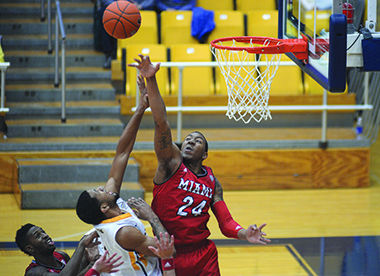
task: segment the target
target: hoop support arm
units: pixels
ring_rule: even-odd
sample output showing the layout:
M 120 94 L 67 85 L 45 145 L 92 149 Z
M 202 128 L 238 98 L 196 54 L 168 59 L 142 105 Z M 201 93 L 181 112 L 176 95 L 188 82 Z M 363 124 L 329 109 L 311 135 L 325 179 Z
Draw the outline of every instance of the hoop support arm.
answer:
M 306 41 L 302 39 L 285 39 L 284 41 L 283 48 L 284 52 L 291 52 L 297 59 L 302 60 L 308 60 L 308 51 L 307 53 L 308 48 L 307 41 Z

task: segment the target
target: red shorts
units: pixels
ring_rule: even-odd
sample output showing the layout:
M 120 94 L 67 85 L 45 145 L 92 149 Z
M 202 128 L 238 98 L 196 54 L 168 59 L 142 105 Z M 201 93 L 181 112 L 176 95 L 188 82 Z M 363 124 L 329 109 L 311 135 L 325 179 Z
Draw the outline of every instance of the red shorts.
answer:
M 200 244 L 196 246 L 188 246 L 184 247 L 176 246 L 175 270 L 177 276 L 219 276 L 220 274 L 218 263 L 218 256 L 216 247 L 214 243 L 210 240 L 206 240 Z

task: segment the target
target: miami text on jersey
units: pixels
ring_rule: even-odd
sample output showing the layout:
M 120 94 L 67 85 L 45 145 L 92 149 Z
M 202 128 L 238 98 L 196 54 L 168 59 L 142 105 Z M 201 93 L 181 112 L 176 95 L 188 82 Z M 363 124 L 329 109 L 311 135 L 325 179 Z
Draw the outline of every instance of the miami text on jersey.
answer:
M 181 177 L 180 182 L 177 188 L 186 191 L 200 195 L 207 196 L 205 197 L 212 198 L 213 192 L 212 188 L 208 187 L 207 186 L 203 184 L 197 183 L 191 180 L 186 180 L 186 181 L 182 178 Z

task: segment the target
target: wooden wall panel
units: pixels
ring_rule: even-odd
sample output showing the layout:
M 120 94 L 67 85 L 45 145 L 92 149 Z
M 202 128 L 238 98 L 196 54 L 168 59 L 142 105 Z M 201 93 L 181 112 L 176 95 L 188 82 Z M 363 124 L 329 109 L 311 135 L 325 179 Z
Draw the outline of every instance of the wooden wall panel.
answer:
M 14 188 L 17 184 L 18 183 L 17 164 L 14 158 L 9 156 L 0 157 L 0 193 L 12 193 Z
M 288 150 L 215 150 L 211 151 L 204 164 L 212 168 L 216 176 L 223 185 L 224 190 L 258 190 L 281 189 L 310 189 L 315 188 L 364 187 L 369 186 L 369 149 L 363 148 L 353 149 L 330 149 L 326 150 L 314 149 Z M 143 152 L 135 151 L 132 155 L 138 162 L 141 166 L 140 171 L 140 181 L 142 185 L 147 191 L 151 191 L 153 187 L 152 181 L 157 166 L 157 162 L 154 153 L 147 151 Z
M 223 191 L 233 191 L 256 190 L 271 190 L 294 189 L 310 189 L 311 187 L 310 183 L 312 178 L 311 175 L 307 176 L 279 176 L 257 175 L 258 176 L 251 175 L 247 175 L 239 177 L 233 176 L 216 175 L 223 187 Z
M 319 151 L 313 154 L 313 179 L 312 183 L 314 188 L 330 188 L 349 187 L 353 188 L 360 187 L 369 187 L 369 168 L 370 160 L 369 149 L 347 149 L 333 150 Z
M 212 168 L 216 176 L 223 185 L 224 190 L 259 190 L 282 189 L 345 188 L 369 187 L 369 165 L 370 161 L 369 148 L 345 148 L 343 149 L 331 149 L 323 150 L 319 149 L 269 150 L 248 149 L 244 150 L 213 150 L 209 152 L 209 156 L 204 163 Z M 49 153 L 34 153 L 30 156 L 26 153 L 13 154 L 8 157 L 4 154 L 0 154 L 1 192 L 12 192 L 12 182 L 17 181 L 17 165 L 13 158 L 35 158 L 60 157 L 64 158 L 85 157 L 114 157 L 114 151 L 106 151 L 102 152 L 70 152 L 66 154 L 61 152 Z M 153 179 L 157 166 L 157 161 L 153 150 L 134 150 L 132 155 L 140 165 L 140 183 L 148 193 L 153 190 Z
M 141 164 L 140 165 L 140 183 L 146 191 L 151 192 L 153 189 L 153 178 L 155 174 L 157 166 L 157 161 L 156 156 L 154 151 L 153 150 L 151 151 L 133 151 L 131 156 L 136 159 L 137 163 Z
M 16 152 L 0 152 L 0 157 L 12 157 L 15 159 L 42 158 L 92 158 L 90 157 L 97 158 L 113 158 L 115 155 L 115 150 L 107 150 L 103 151 L 99 150 L 100 151 L 53 151 L 31 152 L 24 151 Z
M 287 175 L 311 175 L 311 165 L 310 150 L 244 150 L 214 150 L 209 152 L 209 156 L 204 163 L 212 168 L 217 167 L 222 167 L 221 172 L 214 171 L 215 175 L 217 176 L 221 174 L 226 175 L 235 175 L 237 176 L 247 174 L 274 175 L 282 176 Z

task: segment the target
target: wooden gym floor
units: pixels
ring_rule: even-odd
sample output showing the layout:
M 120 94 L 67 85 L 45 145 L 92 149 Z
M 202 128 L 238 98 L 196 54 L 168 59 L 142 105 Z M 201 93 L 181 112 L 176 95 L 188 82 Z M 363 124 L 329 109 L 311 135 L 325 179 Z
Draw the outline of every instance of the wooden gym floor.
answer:
M 343 264 L 350 252 L 353 240 L 372 238 L 376 238 L 379 245 L 380 226 L 380 139 L 371 148 L 371 187 L 358 189 L 335 189 L 252 191 L 225 192 L 224 197 L 234 218 L 242 225 L 267 223 L 266 232 L 273 241 L 270 246 L 257 246 L 247 245 L 224 237 L 220 232 L 213 215 L 208 225 L 211 231 L 211 238 L 217 242 L 222 275 L 230 276 L 243 275 L 323 275 L 319 270 L 321 262 L 319 254 L 322 244 L 325 245 L 324 275 L 341 275 Z M 71 254 L 73 245 L 90 227 L 79 220 L 76 215 L 74 210 L 20 210 L 12 194 L 0 194 L 0 219 L 0 275 L 23 275 L 24 269 L 32 259 L 14 248 L 14 239 L 16 230 L 22 225 L 29 222 L 43 227 L 56 242 L 57 247 L 64 246 L 64 250 Z M 146 196 L 146 201 L 151 202 L 152 196 L 150 192 Z

